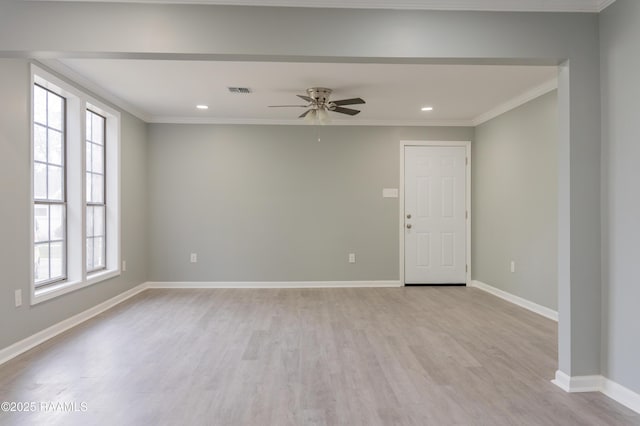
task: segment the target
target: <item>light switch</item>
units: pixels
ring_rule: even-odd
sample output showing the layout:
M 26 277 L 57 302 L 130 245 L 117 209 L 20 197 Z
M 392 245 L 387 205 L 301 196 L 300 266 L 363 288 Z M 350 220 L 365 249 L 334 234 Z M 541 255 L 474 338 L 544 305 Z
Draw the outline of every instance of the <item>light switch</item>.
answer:
M 383 198 L 398 198 L 398 188 L 383 188 Z

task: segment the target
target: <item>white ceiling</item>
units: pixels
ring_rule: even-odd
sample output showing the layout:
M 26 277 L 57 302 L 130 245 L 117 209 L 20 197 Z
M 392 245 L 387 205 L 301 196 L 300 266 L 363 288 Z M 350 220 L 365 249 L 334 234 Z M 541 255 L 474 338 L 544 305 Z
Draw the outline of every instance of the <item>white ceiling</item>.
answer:
M 333 100 L 361 96 L 367 104 L 354 107 L 363 111 L 353 118 L 339 114 L 332 114 L 334 124 L 427 125 L 475 125 L 554 88 L 557 68 L 548 66 L 456 65 L 249 62 L 103 59 L 61 59 L 63 66 L 53 65 L 93 91 L 149 122 L 261 123 L 286 124 L 302 124 L 296 117 L 305 110 L 301 108 L 269 108 L 268 105 L 291 104 L 305 104 L 294 95 L 305 94 L 305 88 L 319 86 L 334 89 Z M 231 94 L 226 88 L 230 86 L 250 87 L 253 92 L 249 94 Z M 204 112 L 194 108 L 198 104 L 207 104 L 210 108 Z M 420 111 L 422 106 L 434 106 L 431 112 Z
M 64 0 L 68 1 L 89 2 L 147 3 L 197 4 L 265 6 L 310 7 L 345 8 L 407 9 L 420 10 L 463 10 L 486 11 L 531 11 L 554 12 L 599 12 L 616 0 Z M 62 0 L 47 0 L 51 1 L 64 1 Z

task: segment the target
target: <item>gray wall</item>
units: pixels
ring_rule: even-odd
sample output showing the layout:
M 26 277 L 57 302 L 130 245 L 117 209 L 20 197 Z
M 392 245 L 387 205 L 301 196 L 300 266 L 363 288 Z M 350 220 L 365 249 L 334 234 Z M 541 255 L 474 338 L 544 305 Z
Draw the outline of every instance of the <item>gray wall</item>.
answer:
M 558 125 L 557 92 L 553 91 L 487 122 L 477 127 L 472 152 L 472 270 L 473 278 L 556 311 L 558 294 L 557 277 L 557 195 L 557 145 Z M 515 263 L 515 273 L 509 272 L 512 259 Z
M 0 104 L 0 196 L 2 200 L 0 227 L 0 271 L 0 349 L 8 346 L 69 317 L 81 312 L 146 281 L 147 266 L 146 245 L 147 236 L 145 224 L 147 213 L 145 202 L 146 172 L 146 124 L 126 113 L 122 113 L 122 135 L 121 139 L 122 171 L 122 258 L 126 260 L 128 270 L 118 277 L 33 306 L 29 304 L 30 285 L 29 264 L 31 246 L 30 242 L 29 217 L 31 210 L 30 195 L 30 115 L 29 111 L 30 81 L 30 70 L 28 61 L 19 59 L 0 59 L 0 91 L 3 95 L 3 100 Z M 15 289 L 22 289 L 23 305 L 17 309 L 14 305 L 14 293 Z
M 559 89 L 559 204 L 558 211 L 559 359 L 559 369 L 569 375 L 595 374 L 600 372 L 601 288 L 600 190 L 600 184 L 600 93 L 598 15 L 586 13 L 500 13 L 248 7 L 101 3 L 0 1 L 0 56 L 27 57 L 42 55 L 53 57 L 167 58 L 360 62 L 364 61 L 397 62 L 560 64 Z M 332 31 L 326 32 L 326 22 L 331 22 Z
M 276 126 L 168 125 L 152 124 L 150 128 L 149 154 L 150 262 L 150 281 L 301 281 L 399 280 L 399 262 L 398 199 L 382 198 L 382 188 L 399 188 L 399 140 L 472 140 L 473 128 L 419 127 Z M 198 253 L 198 264 L 189 263 L 190 252 Z M 356 253 L 356 264 L 347 263 L 349 252 Z
M 638 164 L 640 157 L 640 108 L 638 104 L 640 97 L 640 3 L 636 0 L 618 0 L 601 14 L 601 47 L 603 140 L 603 286 L 603 375 L 635 391 L 640 393 L 640 311 L 638 307 L 640 300 L 640 281 L 637 270 L 640 257 L 640 168 Z

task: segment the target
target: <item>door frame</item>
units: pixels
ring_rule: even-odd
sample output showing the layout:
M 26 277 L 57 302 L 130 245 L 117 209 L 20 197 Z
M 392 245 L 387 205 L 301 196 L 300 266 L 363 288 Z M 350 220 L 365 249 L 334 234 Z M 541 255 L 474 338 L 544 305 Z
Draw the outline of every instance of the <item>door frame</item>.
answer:
M 405 207 L 404 201 L 405 195 L 405 147 L 410 146 L 432 146 L 453 147 L 457 146 L 464 147 L 466 152 L 466 196 L 465 194 L 467 216 L 466 221 L 466 286 L 470 286 L 471 282 L 471 198 L 471 141 L 440 141 L 418 140 L 400 140 L 400 163 L 399 208 L 399 277 L 401 286 L 405 286 L 405 234 L 404 229 Z

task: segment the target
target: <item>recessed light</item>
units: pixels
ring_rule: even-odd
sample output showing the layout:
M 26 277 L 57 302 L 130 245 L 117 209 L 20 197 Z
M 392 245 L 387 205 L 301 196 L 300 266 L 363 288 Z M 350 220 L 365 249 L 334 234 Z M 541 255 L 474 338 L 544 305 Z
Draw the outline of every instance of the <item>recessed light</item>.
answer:
M 208 106 L 203 104 L 199 105 L 197 105 L 196 108 L 202 110 L 207 110 L 208 108 Z
M 424 111 L 432 111 L 433 109 L 433 107 L 428 106 L 426 107 L 422 107 L 421 110 Z

